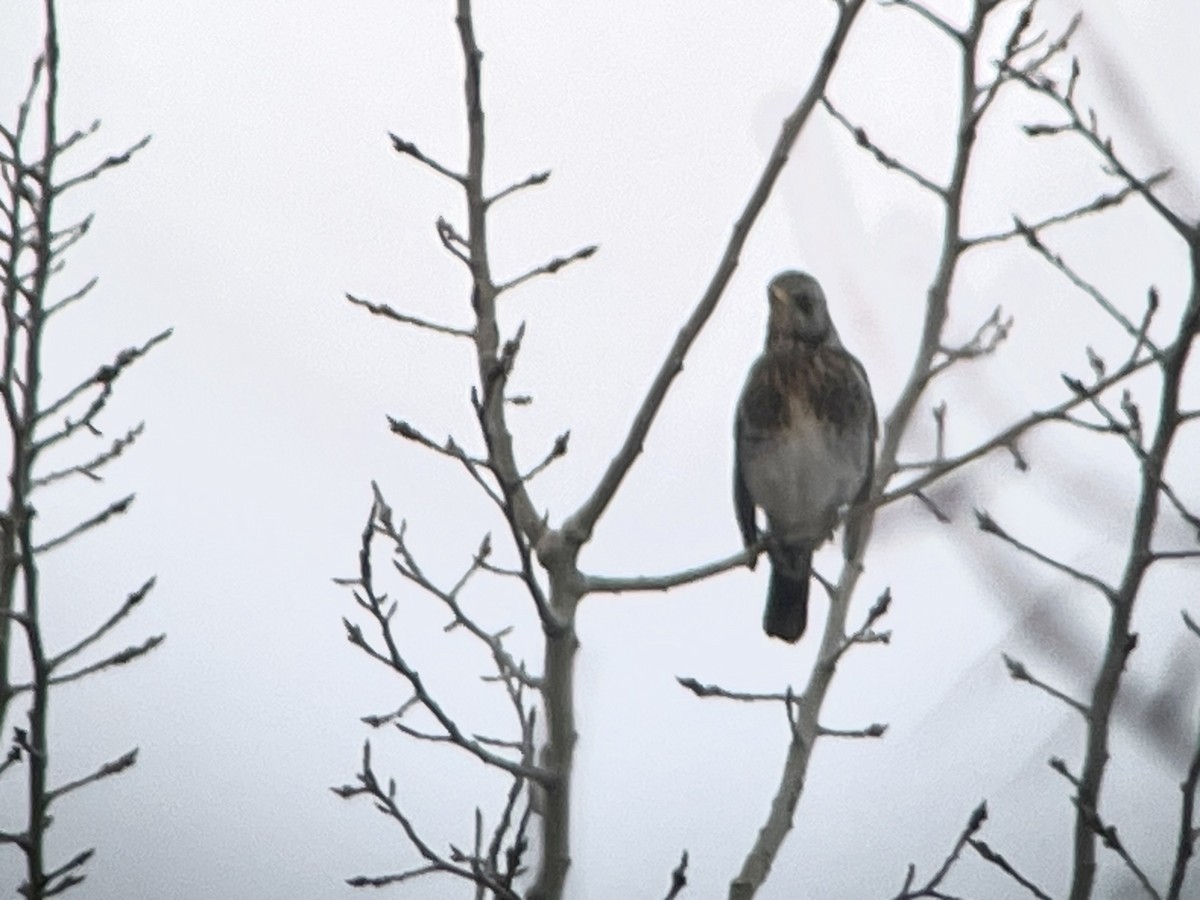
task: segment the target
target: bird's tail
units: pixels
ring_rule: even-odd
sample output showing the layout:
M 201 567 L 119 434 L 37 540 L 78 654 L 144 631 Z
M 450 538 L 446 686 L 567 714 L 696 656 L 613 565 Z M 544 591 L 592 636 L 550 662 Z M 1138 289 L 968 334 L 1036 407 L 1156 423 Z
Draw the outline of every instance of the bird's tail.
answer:
M 790 643 L 798 641 L 806 628 L 812 554 L 811 550 L 802 550 L 786 561 L 773 560 L 767 600 L 763 620 L 764 631 L 769 636 L 776 637 Z

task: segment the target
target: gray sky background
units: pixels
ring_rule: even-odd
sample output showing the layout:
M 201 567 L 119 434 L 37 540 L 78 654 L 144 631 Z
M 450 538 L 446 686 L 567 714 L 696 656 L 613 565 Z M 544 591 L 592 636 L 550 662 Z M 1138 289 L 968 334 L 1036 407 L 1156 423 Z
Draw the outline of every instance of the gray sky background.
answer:
M 467 278 L 436 242 L 435 218 L 463 219 L 456 189 L 390 148 L 389 129 L 454 167 L 464 156 L 460 58 L 450 3 L 280 2 L 181 4 L 112 0 L 61 3 L 63 127 L 104 126 L 76 155 L 79 167 L 153 133 L 138 160 L 75 196 L 73 211 L 99 214 L 59 281 L 63 293 L 98 273 L 96 295 L 55 327 L 46 362 L 47 391 L 68 387 L 124 347 L 173 325 L 175 336 L 126 376 L 103 423 L 111 437 L 144 418 L 149 432 L 102 485 L 75 484 L 41 510 L 45 533 L 136 489 L 132 514 L 46 563 L 47 630 L 61 643 L 88 629 L 151 573 L 160 579 L 147 605 L 119 634 L 129 642 L 166 630 L 168 643 L 138 665 L 57 693 L 54 703 L 55 774 L 65 780 L 139 745 L 138 767 L 65 803 L 55 820 L 56 853 L 98 847 L 82 896 L 136 900 L 349 896 L 344 877 L 409 868 L 415 855 L 367 802 L 345 803 L 326 789 L 352 780 L 366 732 L 358 717 L 395 708 L 408 692 L 346 644 L 340 620 L 354 604 L 329 578 L 353 573 L 373 477 L 410 528 L 412 547 L 429 573 L 453 582 L 489 529 L 501 549 L 503 528 L 459 471 L 388 434 L 385 414 L 477 447 L 468 396 L 474 373 L 466 344 L 379 322 L 340 299 L 347 290 L 441 322 L 468 324 Z M 576 8 L 550 2 L 480 5 L 492 188 L 549 167 L 550 183 L 496 207 L 493 266 L 502 278 L 594 241 L 598 256 L 504 299 L 505 329 L 529 322 L 513 385 L 536 402 L 511 414 L 521 459 L 535 461 L 570 427 L 571 453 L 535 482 L 534 498 L 557 523 L 595 484 L 678 327 L 702 291 L 782 120 L 805 85 L 833 13 L 817 0 L 702 4 L 615 2 Z M 1022 563 L 974 530 L 971 507 L 983 507 L 1043 550 L 1107 576 L 1124 546 L 1134 467 L 1117 447 L 1054 428 L 1023 443 L 1031 473 L 999 457 L 981 463 L 944 498 L 956 521 L 941 527 L 913 504 L 883 514 L 852 621 L 890 584 L 892 646 L 855 649 L 838 677 L 825 724 L 847 728 L 890 722 L 886 740 L 821 744 L 793 832 L 763 898 L 890 897 L 911 861 L 930 872 L 983 797 L 992 809 L 984 837 L 1052 893 L 1069 876 L 1069 800 L 1047 757 L 1078 759 L 1083 731 L 1069 711 L 1008 680 L 998 654 L 1011 651 L 1076 695 L 1087 689 L 1084 670 L 1038 652 L 1021 621 L 1073 622 L 1090 653 L 1100 649 L 1101 601 Z M 802 685 L 817 644 L 767 642 L 759 626 L 766 574 L 761 566 L 662 596 L 590 597 L 582 608 L 573 898 L 659 897 L 683 847 L 691 852 L 689 898 L 721 896 L 768 809 L 789 736 L 782 711 L 697 700 L 675 685 L 676 674 L 754 691 Z M 732 282 L 582 563 L 594 573 L 661 573 L 726 555 L 739 544 L 729 492 L 731 409 L 765 328 L 764 284 L 780 268 L 806 267 L 823 281 L 843 340 L 868 368 L 881 411 L 891 408 L 911 359 L 940 234 L 934 203 L 886 173 L 820 114 L 802 138 Z M 957 281 L 950 331 L 965 340 L 999 303 L 1017 322 L 1000 355 L 938 383 L 925 407 L 947 399 L 952 453 L 1065 396 L 1058 372 L 1086 375 L 1085 344 L 1115 360 L 1128 348 L 1123 334 L 1028 251 L 1014 245 L 972 256 Z M 1093 7 L 1078 39 L 1086 95 L 1133 164 L 1177 167 L 1168 197 L 1194 217 L 1200 210 L 1194 50 L 1200 6 L 1123 0 Z M 904 10 L 870 7 L 832 83 L 834 101 L 891 152 L 939 180 L 950 162 L 953 58 L 947 41 Z M 985 137 L 969 196 L 968 229 L 989 232 L 1087 200 L 1106 181 L 1078 143 L 1025 142 L 1015 124 L 1045 117 L 1024 101 L 1002 104 Z M 1149 283 L 1163 294 L 1159 327 L 1170 327 L 1187 283 L 1183 249 L 1137 204 L 1054 234 L 1056 245 L 1137 318 Z M 375 757 L 432 843 L 468 842 L 474 805 L 497 810 L 503 787 L 469 759 L 375 733 Z M 1181 768 L 1128 729 L 1117 733 L 1105 811 L 1160 880 L 1171 851 Z M 473 731 L 497 731 L 506 723 L 478 679 L 488 661 L 455 635 L 434 603 L 394 583 L 414 661 Z M 1175 665 L 1195 678 L 1195 648 L 1179 645 L 1179 608 L 1195 607 L 1195 566 L 1157 573 L 1142 605 L 1133 676 L 1152 687 Z M 0 108 L 10 122 L 38 45 L 36 17 L 11 1 L 0 5 Z M 538 665 L 533 617 L 505 588 L 479 581 L 468 600 L 486 623 L 517 622 L 516 644 Z M 1007 883 L 967 860 L 953 884 L 979 900 L 1011 896 Z M 1046 1 L 1042 22 L 1061 28 L 1076 4 Z M 452 885 L 428 880 L 397 896 L 446 897 Z M 1175 453 L 1181 475 L 1200 448 L 1194 429 Z M 17 856 L 0 854 L 0 884 L 15 884 Z M 910 444 L 909 459 L 929 456 L 932 426 Z M 1120 866 L 1103 856 L 1107 885 L 1121 886 Z M 817 566 L 830 572 L 840 551 L 826 547 Z M 932 4 L 961 19 L 961 3 Z M 1178 482 L 1195 505 L 1195 480 Z

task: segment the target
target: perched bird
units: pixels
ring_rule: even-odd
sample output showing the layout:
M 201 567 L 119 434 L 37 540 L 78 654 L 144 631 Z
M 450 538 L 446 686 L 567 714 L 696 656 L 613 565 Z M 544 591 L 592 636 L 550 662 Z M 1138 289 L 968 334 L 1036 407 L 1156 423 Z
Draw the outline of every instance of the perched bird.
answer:
M 791 270 L 775 277 L 767 288 L 770 307 L 765 350 L 753 364 L 738 403 L 735 426 L 734 501 L 744 544 L 750 548 L 758 542 L 757 507 L 765 512 L 768 529 L 766 548 L 771 561 L 771 578 L 763 622 L 765 633 L 795 643 L 805 631 L 813 550 L 831 535 L 842 507 L 864 501 L 872 481 L 877 420 L 867 376 L 860 362 L 844 349 L 828 313 L 825 296 L 815 277 Z M 852 535 L 847 534 L 846 556 L 853 556 Z

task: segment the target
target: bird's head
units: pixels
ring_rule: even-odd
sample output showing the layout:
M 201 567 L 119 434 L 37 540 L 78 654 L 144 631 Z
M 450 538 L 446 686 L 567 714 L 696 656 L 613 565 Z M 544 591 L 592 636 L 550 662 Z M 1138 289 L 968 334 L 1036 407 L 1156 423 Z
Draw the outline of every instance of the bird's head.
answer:
M 802 343 L 812 346 L 829 343 L 840 345 L 835 329 L 829 316 L 824 292 L 816 279 L 807 273 L 795 271 L 787 271 L 776 276 L 771 282 L 768 289 L 770 308 L 768 328 L 768 344 L 773 346 Z

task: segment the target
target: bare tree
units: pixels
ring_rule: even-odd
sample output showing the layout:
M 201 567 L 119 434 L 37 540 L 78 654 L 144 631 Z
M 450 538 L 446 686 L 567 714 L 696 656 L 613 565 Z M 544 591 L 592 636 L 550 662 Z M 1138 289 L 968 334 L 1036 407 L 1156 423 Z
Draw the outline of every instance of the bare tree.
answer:
M 1054 119 L 1026 127 L 1032 137 L 1072 136 L 1080 139 L 1123 190 L 1135 193 L 1186 247 L 1191 285 L 1176 321 L 1167 326 L 1165 338 L 1158 344 L 1149 334 L 1160 304 L 1157 289 L 1148 285 L 1146 308 L 1133 318 L 1044 242 L 1039 229 L 1017 221 L 1016 228 L 1031 249 L 1083 291 L 1127 332 L 1133 345 L 1118 371 L 1140 363 L 1154 366 L 1159 388 L 1149 405 L 1155 412 L 1144 422 L 1142 406 L 1132 389 L 1097 391 L 1096 386 L 1107 378 L 1107 363 L 1088 347 L 1089 379 L 1063 375 L 1067 387 L 1075 397 L 1087 397 L 1086 415 L 1065 417 L 1073 427 L 1124 443 L 1137 462 L 1138 481 L 1129 548 L 1116 584 L 1054 558 L 1008 532 L 983 511 L 978 513 L 979 527 L 1037 563 L 1064 574 L 1095 591 L 1108 605 L 1108 631 L 1089 699 L 1076 699 L 1035 676 L 1019 660 L 1004 657 L 1013 678 L 1041 689 L 1080 714 L 1085 723 L 1086 747 L 1078 775 L 1060 758 L 1050 763 L 1071 785 L 1076 810 L 1070 900 L 1092 897 L 1096 879 L 1098 839 L 1121 859 L 1149 897 L 1181 898 L 1189 862 L 1198 836 L 1193 807 L 1200 768 L 1200 736 L 1180 787 L 1183 795 L 1175 857 L 1165 891 L 1161 891 L 1120 840 L 1115 826 L 1106 822 L 1101 813 L 1102 786 L 1110 760 L 1110 737 L 1117 699 L 1129 657 L 1139 646 L 1131 622 L 1149 570 L 1159 564 L 1200 559 L 1200 518 L 1167 478 L 1166 471 L 1178 434 L 1200 411 L 1180 408 L 1183 377 L 1200 325 L 1200 228 L 1161 199 L 1154 189 L 1162 175 L 1137 175 L 1101 130 L 1098 115 L 1075 98 L 1082 68 L 1075 59 L 1066 78 L 1057 80 L 1036 72 L 1009 70 L 1025 87 L 1050 103 Z M 1193 536 L 1192 546 L 1163 546 L 1160 518 L 1164 513 L 1184 522 Z M 1200 638 L 1200 632 L 1184 609 L 1182 622 Z
M 89 232 L 93 216 L 62 225 L 56 204 L 65 194 L 126 163 L 148 143 L 148 137 L 122 152 L 82 167 L 70 167 L 65 158 L 99 129 L 99 123 L 63 135 L 58 122 L 60 53 L 55 2 L 44 0 L 44 49 L 35 62 L 25 96 L 12 123 L 0 126 L 0 287 L 3 297 L 3 349 L 0 358 L 0 396 L 9 438 L 8 499 L 0 520 L 0 727 L 9 731 L 9 713 L 25 704 L 27 724 L 13 724 L 8 754 L 0 766 L 0 779 L 25 778 L 24 826 L 4 823 L 0 843 L 14 847 L 25 857 L 26 876 L 18 892 L 31 900 L 58 895 L 81 883 L 93 850 L 84 850 L 61 862 L 48 857 L 46 837 L 60 801 L 80 788 L 126 770 L 136 762 L 136 748 L 58 784 L 50 777 L 52 743 L 48 720 L 52 689 L 130 662 L 147 654 L 165 639 L 161 634 L 94 658 L 92 649 L 136 609 L 154 587 L 155 578 L 146 579 L 104 620 L 87 628 L 75 641 L 57 651 L 45 645 L 44 626 L 51 618 L 76 618 L 80 611 L 65 610 L 58 596 L 47 596 L 39 580 L 47 555 L 61 556 L 65 547 L 128 511 L 135 497 L 127 495 L 61 531 L 48 533 L 37 525 L 37 503 L 65 483 L 102 482 L 104 469 L 123 455 L 144 431 L 141 423 L 97 450 L 73 450 L 83 439 L 104 437 L 99 424 L 121 376 L 171 333 L 167 330 L 138 345 L 128 346 L 61 395 L 47 397 L 41 381 L 48 326 L 92 292 L 96 278 L 62 292 L 55 287 L 69 249 Z M 5 820 L 21 808 L 5 808 Z
M 866 0 L 837 0 L 835 21 L 811 82 L 780 130 L 775 146 L 704 291 L 650 384 L 617 453 L 584 502 L 556 525 L 538 511 L 529 482 L 568 451 L 566 431 L 532 466 L 517 460 L 506 406 L 525 401 L 506 390 L 524 338 L 523 326 L 502 337 L 496 298 L 520 285 L 593 255 L 587 246 L 506 280 L 496 278 L 489 263 L 488 214 L 494 204 L 549 177 L 543 172 L 491 193 L 484 184 L 485 129 L 481 96 L 482 60 L 468 0 L 458 0 L 456 18 L 464 59 L 468 152 L 465 170 L 428 157 L 407 137 L 393 136 L 393 147 L 463 190 L 467 228 L 438 219 L 440 243 L 469 270 L 472 325 L 459 327 L 422 319 L 383 303 L 348 295 L 349 301 L 383 318 L 472 343 L 479 375 L 471 396 L 479 433 L 473 440 L 437 439 L 405 420 L 390 420 L 394 433 L 460 465 L 496 508 L 516 563 L 496 564 L 490 536 L 483 540 L 457 580 L 445 586 L 426 575 L 378 486 L 362 536 L 357 574 L 347 580 L 370 628 L 346 618 L 349 641 L 404 680 L 412 695 L 398 710 L 366 718 L 368 725 L 393 727 L 412 738 L 454 746 L 506 777 L 509 788 L 499 813 L 487 817 L 477 808 L 469 842 L 443 851 L 421 834 L 394 782 L 377 773 L 368 741 L 356 783 L 335 789 L 342 797 L 369 796 L 403 831 L 423 862 L 396 874 L 352 879 L 351 884 L 381 886 L 441 873 L 474 884 L 477 896 L 562 898 L 571 859 L 571 774 L 576 737 L 574 683 L 579 603 L 592 593 L 668 590 L 751 563 L 759 547 L 666 576 L 612 577 L 582 572 L 576 561 L 635 461 L 686 355 L 722 296 L 749 235 L 799 135 L 814 113 L 824 112 L 881 165 L 936 201 L 943 222 L 940 256 L 925 295 L 922 329 L 904 387 L 885 418 L 869 501 L 850 516 L 856 550 L 835 578 L 820 578 L 831 600 L 814 666 L 803 689 L 732 690 L 689 675 L 678 680 L 696 696 L 779 705 L 790 726 L 790 744 L 769 813 L 729 888 L 729 898 L 751 898 L 765 882 L 790 831 L 818 739 L 883 736 L 886 725 L 835 730 L 821 716 L 841 660 L 855 645 L 886 644 L 891 636 L 879 628 L 893 600 L 889 589 L 871 601 L 857 628 L 848 623 L 878 509 L 914 499 L 939 522 L 951 519 L 932 493 L 939 484 L 992 453 L 1008 453 L 1019 470 L 1029 466 L 1018 444 L 1032 429 L 1066 421 L 1126 439 L 1142 464 L 1142 491 L 1129 567 L 1120 586 L 1109 587 L 1024 545 L 981 512 L 978 524 L 1025 552 L 1102 590 L 1113 606 L 1112 632 L 1090 703 L 1065 698 L 1087 718 L 1089 748 L 1082 776 L 1068 775 L 1077 792 L 1076 865 L 1071 898 L 1092 897 L 1095 838 L 1119 848 L 1116 833 L 1098 819 L 1099 790 L 1107 757 L 1107 730 L 1125 656 L 1132 649 L 1129 617 L 1146 568 L 1158 561 L 1194 557 L 1192 549 L 1152 550 L 1150 540 L 1161 497 L 1195 525 L 1197 521 L 1161 476 L 1175 431 L 1198 413 L 1178 409 L 1179 381 L 1199 315 L 1195 292 L 1171 342 L 1160 347 L 1148 335 L 1156 304 L 1130 320 L 1093 290 L 1105 314 L 1118 316 L 1134 341 L 1127 358 L 1110 368 L 1097 358 L 1089 382 L 1067 378 L 1065 393 L 961 453 L 946 454 L 946 406 L 933 406 L 936 434 L 933 448 L 913 449 L 931 387 L 947 374 L 997 353 L 1013 323 L 997 305 L 965 342 L 953 342 L 947 327 L 962 259 L 1007 242 L 1023 241 L 1071 277 L 1071 270 L 1045 246 L 1043 235 L 1129 201 L 1145 201 L 1171 224 L 1197 258 L 1196 230 L 1159 200 L 1154 190 L 1166 174 L 1134 175 L 1120 162 L 1091 114 L 1082 114 L 1074 98 L 1080 67 L 1067 56 L 1077 20 L 1055 35 L 1034 26 L 1036 0 L 1023 6 L 1001 0 L 972 0 L 965 26 L 957 26 L 914 0 L 883 4 L 917 16 L 950 44 L 957 56 L 950 80 L 958 96 L 949 176 L 939 180 L 877 144 L 833 99 L 838 58 Z M 964 227 L 964 210 L 982 126 L 1007 91 L 1036 102 L 1052 101 L 1068 117 L 1066 124 L 1030 126 L 1030 139 L 1071 131 L 1086 138 L 1114 177 L 1114 188 L 1047 217 L 993 233 L 971 234 Z M 397 604 L 380 590 L 374 566 L 380 541 L 398 574 L 445 606 L 451 624 L 487 649 L 511 707 L 513 732 L 504 738 L 472 733 L 428 688 L 403 645 Z M 534 673 L 508 649 L 508 630 L 485 630 L 460 601 L 464 586 L 482 574 L 515 581 L 526 594 L 541 626 L 544 652 L 540 670 Z M 959 856 L 969 848 L 1034 897 L 1048 896 L 978 836 L 988 812 L 978 806 L 944 863 L 922 887 L 912 867 L 898 897 L 937 897 Z M 1143 444 L 1141 416 L 1132 400 L 1112 406 L 1111 396 L 1133 375 L 1155 367 L 1164 373 L 1159 422 L 1148 445 Z M 1172 897 L 1178 897 L 1195 834 L 1191 811 L 1199 761 L 1189 770 Z M 671 876 L 670 898 L 686 888 L 687 853 Z M 531 849 L 536 870 L 530 883 L 522 879 Z M 1037 683 L 1018 663 L 1009 664 L 1014 676 Z M 1100 424 L 1080 418 L 1089 408 L 1103 416 Z
M 1147 897 L 1179 898 L 1182 893 L 1198 832 L 1194 818 L 1195 793 L 1200 772 L 1200 736 L 1180 785 L 1182 797 L 1173 865 L 1158 887 L 1101 815 L 1101 789 L 1110 757 L 1110 734 L 1128 657 L 1139 645 L 1130 622 L 1147 573 L 1154 564 L 1200 559 L 1195 546 L 1160 548 L 1160 513 L 1164 508 L 1200 542 L 1200 519 L 1164 475 L 1178 431 L 1200 413 L 1179 408 L 1183 373 L 1200 326 L 1200 229 L 1164 201 L 1156 191 L 1168 172 L 1137 173 L 1116 151 L 1113 139 L 1102 134 L 1097 113 L 1076 98 L 1082 71 L 1078 58 L 1062 63 L 1079 18 L 1054 40 L 1026 40 L 1036 3 L 1030 3 L 1020 14 L 998 65 L 995 80 L 974 89 L 979 114 L 966 118 L 963 134 L 975 135 L 979 117 L 1001 84 L 1011 83 L 1047 102 L 1052 120 L 1031 123 L 1023 130 L 1033 140 L 1069 135 L 1080 139 L 1113 183 L 1113 190 L 1072 211 L 1030 225 L 1015 216 L 1011 231 L 969 239 L 947 230 L 948 244 L 962 252 L 984 244 L 1019 238 L 1129 334 L 1129 353 L 1112 367 L 1088 346 L 1089 379 L 1062 375 L 1069 397 L 1053 409 L 1035 414 L 981 448 L 1009 447 L 1020 469 L 1028 465 L 1014 443 L 1020 432 L 1043 421 L 1065 423 L 1088 434 L 1123 441 L 1136 460 L 1139 472 L 1136 504 L 1130 513 L 1130 543 L 1120 577 L 1114 584 L 1041 551 L 1006 530 L 984 511 L 976 511 L 977 525 L 1028 558 L 1097 592 L 1109 605 L 1109 627 L 1088 699 L 1078 699 L 1037 677 L 1022 663 L 1006 654 L 1002 657 L 1012 679 L 1035 686 L 1083 717 L 1087 737 L 1080 774 L 1056 756 L 1048 764 L 1070 784 L 1074 809 L 1073 865 L 1068 897 L 1078 900 L 1095 896 L 1097 839 L 1123 862 Z M 1160 305 L 1157 289 L 1148 285 L 1145 308 L 1130 314 L 1047 244 L 1047 231 L 1130 199 L 1139 198 L 1185 246 L 1190 265 L 1190 292 L 1159 344 L 1150 334 Z M 915 870 L 911 867 L 898 898 L 941 897 L 940 887 L 962 850 L 969 846 L 1035 898 L 1050 896 L 1019 874 L 1008 860 L 976 836 L 988 814 L 981 804 L 943 864 L 923 887 L 914 888 Z M 900 0 L 964 48 L 964 56 L 977 47 L 985 17 L 1001 4 L 976 3 L 976 16 L 967 32 L 958 30 L 923 7 Z M 1150 404 L 1157 414 L 1147 423 L 1127 377 L 1144 369 L 1158 371 L 1158 394 Z M 884 500 L 921 490 L 940 476 L 944 408 L 938 415 L 939 453 L 931 466 L 901 490 L 883 493 Z M 856 139 L 889 168 L 908 171 L 856 130 Z M 977 337 L 999 326 L 998 312 Z M 976 60 L 966 61 L 965 80 L 976 70 Z M 1185 609 L 1183 623 L 1200 635 Z M 1193 709 L 1177 709 L 1182 719 L 1193 717 Z M 973 341 L 965 355 L 974 355 L 981 345 Z M 1030 51 L 1038 53 L 1032 63 L 1020 58 Z M 889 465 L 886 440 L 881 459 Z

